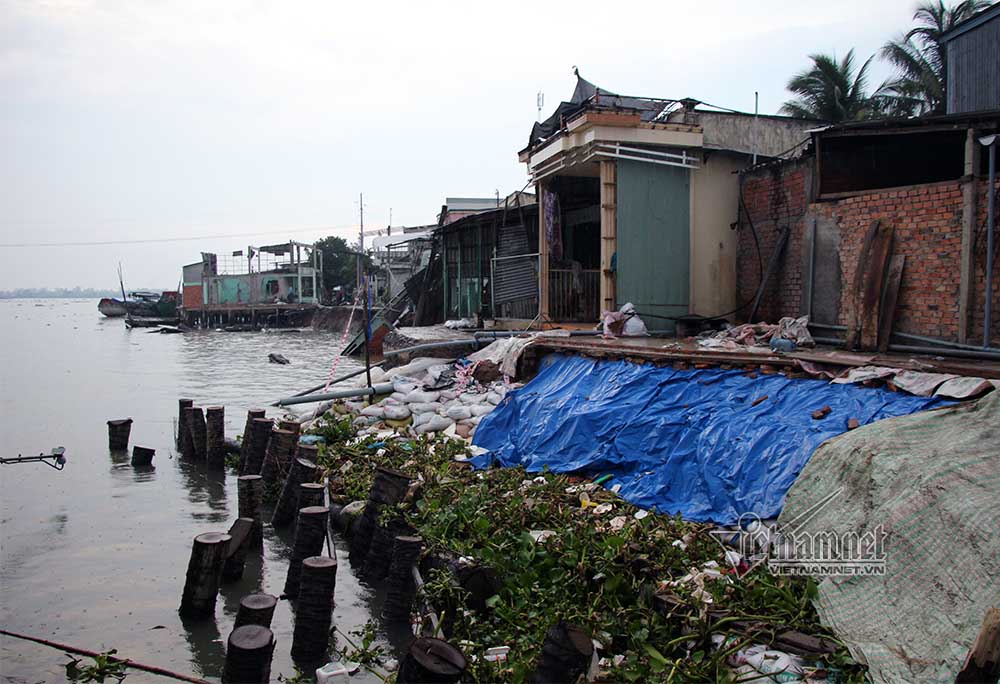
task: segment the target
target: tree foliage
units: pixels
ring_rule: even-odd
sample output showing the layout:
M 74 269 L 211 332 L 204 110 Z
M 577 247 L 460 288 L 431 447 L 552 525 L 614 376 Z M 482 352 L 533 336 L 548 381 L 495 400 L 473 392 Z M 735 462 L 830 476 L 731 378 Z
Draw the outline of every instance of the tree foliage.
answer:
M 887 113 L 897 115 L 945 114 L 946 108 L 947 72 L 947 58 L 945 45 L 941 42 L 941 36 L 963 21 L 971 17 L 989 5 L 986 0 L 966 0 L 947 8 L 942 0 L 919 4 L 913 18 L 916 25 L 908 32 L 895 40 L 887 42 L 880 51 L 880 55 L 896 68 L 896 77 L 885 84 L 878 94 Z
M 328 236 L 315 243 L 315 247 L 322 252 L 322 260 L 323 288 L 327 296 L 337 286 L 343 287 L 347 290 L 351 290 L 356 286 L 357 253 L 356 249 L 349 245 L 346 240 L 340 237 Z M 371 257 L 366 254 L 363 258 L 364 269 L 371 269 Z
M 793 76 L 786 88 L 798 97 L 786 102 L 781 108 L 781 113 L 799 117 L 834 122 L 852 121 L 872 117 L 877 111 L 875 104 L 867 93 L 867 70 L 873 58 L 870 58 L 859 68 L 855 69 L 854 52 L 852 48 L 840 62 L 833 55 L 815 54 L 809 56 L 813 63 L 811 67 Z

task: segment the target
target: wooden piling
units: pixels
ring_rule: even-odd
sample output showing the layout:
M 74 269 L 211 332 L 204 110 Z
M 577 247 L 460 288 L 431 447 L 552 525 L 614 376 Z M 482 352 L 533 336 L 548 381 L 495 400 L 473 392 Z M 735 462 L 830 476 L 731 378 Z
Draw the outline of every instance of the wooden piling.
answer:
M 381 511 L 386 506 L 392 506 L 402 501 L 406 494 L 411 480 L 410 476 L 395 470 L 378 467 L 369 494 L 368 501 L 351 537 L 350 560 L 353 565 L 359 565 L 363 563 L 369 551 Z
M 194 403 L 192 399 L 182 398 L 178 400 L 179 410 L 176 438 L 176 447 L 179 452 L 183 453 L 183 444 L 187 430 L 186 416 L 185 409 L 192 407 Z
M 383 617 L 388 620 L 399 621 L 408 621 L 410 617 L 413 599 L 415 590 L 412 570 L 418 561 L 422 548 L 422 538 L 414 536 L 398 536 L 394 539 L 392 558 L 386 578 L 386 597 L 383 609 Z
M 214 612 L 225 554 L 231 538 L 227 533 L 211 532 L 195 536 L 187 571 L 180 609 L 181 615 L 185 617 L 202 617 L 212 615 Z
M 254 521 L 254 526 L 250 536 L 249 543 L 252 548 L 260 548 L 262 544 L 263 534 L 261 507 L 263 495 L 263 481 L 261 475 L 242 475 L 237 478 L 238 512 L 240 518 L 248 518 Z
M 126 419 L 112 420 L 107 421 L 109 433 L 109 449 L 113 451 L 127 451 L 132 421 L 131 417 Z
M 245 440 L 249 439 L 245 461 L 241 452 L 241 475 L 260 475 L 274 423 L 268 418 L 259 418 L 252 421 L 249 438 L 245 436 Z
M 370 583 L 382 580 L 386 576 L 392 560 L 395 539 L 402 531 L 404 524 L 400 518 L 388 522 L 384 525 L 377 525 L 374 531 L 370 545 L 361 572 Z
M 286 526 L 294 520 L 300 507 L 299 503 L 300 485 L 306 482 L 316 481 L 318 467 L 313 463 L 307 460 L 299 458 L 295 460 L 290 468 L 277 504 L 274 510 L 271 523 L 276 527 Z
M 243 432 L 239 458 L 239 474 L 245 474 L 245 466 L 252 441 L 252 432 L 253 421 L 257 419 L 264 419 L 266 414 L 265 409 L 250 409 L 247 413 L 247 418 Z
M 301 458 L 309 461 L 313 463 L 317 462 L 319 449 L 317 445 L 299 444 L 297 448 L 297 458 Z
M 292 602 L 298 598 L 303 560 L 307 558 L 321 554 L 325 540 L 328 521 L 328 509 L 322 505 L 300 509 L 296 526 L 293 547 L 284 587 L 284 593 Z
M 223 581 L 235 581 L 241 579 L 244 572 L 246 557 L 251 544 L 255 525 L 255 521 L 251 518 L 238 518 L 231 527 L 228 533 L 231 537 L 224 562 L 221 576 Z
M 589 669 L 594 649 L 592 638 L 583 628 L 561 621 L 548 630 L 536 668 L 529 681 L 535 684 L 565 683 L 569 684 L 574 682 Z
M 459 682 L 467 667 L 468 661 L 458 648 L 441 639 L 426 637 L 415 639 L 400 665 L 396 680 L 397 684 L 449 684 Z M 564 681 L 560 678 L 552 681 Z
M 291 450 L 294 445 L 296 437 L 294 432 L 277 428 L 272 430 L 260 473 L 264 479 L 265 488 L 281 480 L 287 471 L 289 466 Z
M 186 419 L 188 431 L 189 432 L 193 450 L 193 458 L 202 461 L 206 459 L 207 443 L 207 431 L 203 409 L 199 407 L 191 407 L 185 410 L 187 415 Z
M 307 663 L 315 663 L 324 659 L 329 643 L 329 635 L 332 619 L 333 600 L 336 581 L 337 562 L 334 558 L 318 555 L 303 559 L 301 565 L 301 586 L 298 597 L 291 653 L 294 660 Z
M 208 467 L 217 470 L 224 470 L 226 457 L 225 438 L 225 410 L 223 406 L 213 406 L 205 409 L 206 423 L 206 458 Z
M 132 452 L 131 465 L 142 467 L 151 465 L 155 453 L 155 449 L 139 446 L 134 446 Z
M 325 485 L 320 482 L 303 482 L 299 488 L 299 508 L 314 506 L 323 506 L 325 503 L 324 491 Z
M 225 666 L 222 678 L 223 684 L 269 684 L 271 664 L 275 642 L 273 634 L 269 628 L 260 625 L 248 624 L 234 629 L 229 635 Z
M 278 599 L 273 595 L 265 593 L 249 594 L 241 599 L 234 623 L 234 629 L 247 624 L 254 624 L 269 628 Z

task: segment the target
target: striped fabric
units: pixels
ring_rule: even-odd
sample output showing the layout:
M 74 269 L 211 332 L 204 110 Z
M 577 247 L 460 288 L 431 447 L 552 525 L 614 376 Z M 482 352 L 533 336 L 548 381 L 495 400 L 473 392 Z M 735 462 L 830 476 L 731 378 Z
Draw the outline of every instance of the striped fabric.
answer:
M 844 489 L 801 528 L 806 532 L 864 532 L 881 524 L 885 531 L 885 575 L 876 577 L 827 577 L 820 582 L 817 606 L 821 619 L 847 644 L 857 661 L 868 664 L 873 682 L 953 682 L 978 631 L 988 607 L 1000 605 L 1000 393 L 994 391 L 981 400 L 881 421 L 834 438 L 819 447 L 789 492 L 779 523 L 786 524 L 839 488 Z

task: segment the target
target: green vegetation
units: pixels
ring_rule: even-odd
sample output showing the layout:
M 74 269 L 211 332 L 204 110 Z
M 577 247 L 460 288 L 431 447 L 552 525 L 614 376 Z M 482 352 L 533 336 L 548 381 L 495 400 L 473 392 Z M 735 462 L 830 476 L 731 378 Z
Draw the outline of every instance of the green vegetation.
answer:
M 582 626 L 601 642 L 607 680 L 630 682 L 667 681 L 694 682 L 731 680 L 725 658 L 752 643 L 767 643 L 774 632 L 789 629 L 832 638 L 820 624 L 812 602 L 816 590 L 812 580 L 774 576 L 765 568 L 753 568 L 743 575 L 726 565 L 723 549 L 709 533 L 711 526 L 662 515 L 646 515 L 614 494 L 577 477 L 549 473 L 530 475 L 517 468 L 474 471 L 453 459 L 465 451 L 465 444 L 441 438 L 384 441 L 371 437 L 352 442 L 349 422 L 328 419 L 316 429 L 328 439 L 318 458 L 330 478 L 332 499 L 343 503 L 366 498 L 377 465 L 405 471 L 423 482 L 417 497 L 381 517 L 400 514 L 423 536 L 428 553 L 446 552 L 468 557 L 495 570 L 502 583 L 499 592 L 486 600 L 486 611 L 472 610 L 469 597 L 445 572 L 429 573 L 424 590 L 431 605 L 455 625 L 448 639 L 470 656 L 469 682 L 526 682 L 540 651 L 546 630 L 561 618 Z M 863 674 L 843 649 L 827 660 L 840 669 L 843 681 L 861 681 Z M 509 659 L 502 667 L 481 658 L 488 647 L 510 646 Z M 712 561 L 722 570 L 703 582 L 690 579 Z M 737 619 L 751 623 L 750 633 L 734 629 Z M 725 639 L 723 649 L 713 646 L 713 634 L 717 642 Z
M 942 1 L 920 3 L 914 15 L 915 26 L 900 38 L 887 42 L 879 52 L 879 56 L 896 68 L 895 76 L 885 82 L 873 93 L 869 94 L 866 87 L 867 70 L 875 56 L 870 57 L 860 68 L 855 69 L 853 48 L 840 60 L 825 54 L 811 54 L 812 66 L 792 77 L 785 87 L 797 97 L 781 106 L 780 113 L 798 117 L 816 119 L 835 123 L 891 116 L 901 117 L 945 113 L 947 82 L 946 50 L 940 36 L 990 5 L 987 0 L 965 0 L 947 8 Z
M 88 683 L 93 682 L 104 682 L 108 678 L 121 682 L 127 677 L 127 665 L 125 661 L 115 657 L 117 649 L 113 649 L 91 657 L 93 664 L 81 664 L 83 661 L 67 653 L 66 655 L 70 660 L 65 666 L 67 679 L 72 682 Z

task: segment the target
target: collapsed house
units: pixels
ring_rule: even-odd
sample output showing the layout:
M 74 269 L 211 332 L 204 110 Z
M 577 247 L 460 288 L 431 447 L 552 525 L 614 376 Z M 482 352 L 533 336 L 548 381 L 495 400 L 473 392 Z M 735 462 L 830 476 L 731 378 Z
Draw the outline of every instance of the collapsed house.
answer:
M 249 247 L 224 255 L 202 252 L 202 260 L 182 266 L 183 291 L 181 313 L 182 320 L 189 325 L 266 325 L 307 324 L 318 307 L 322 283 L 322 253 L 312 245 L 290 241 L 279 244 Z

